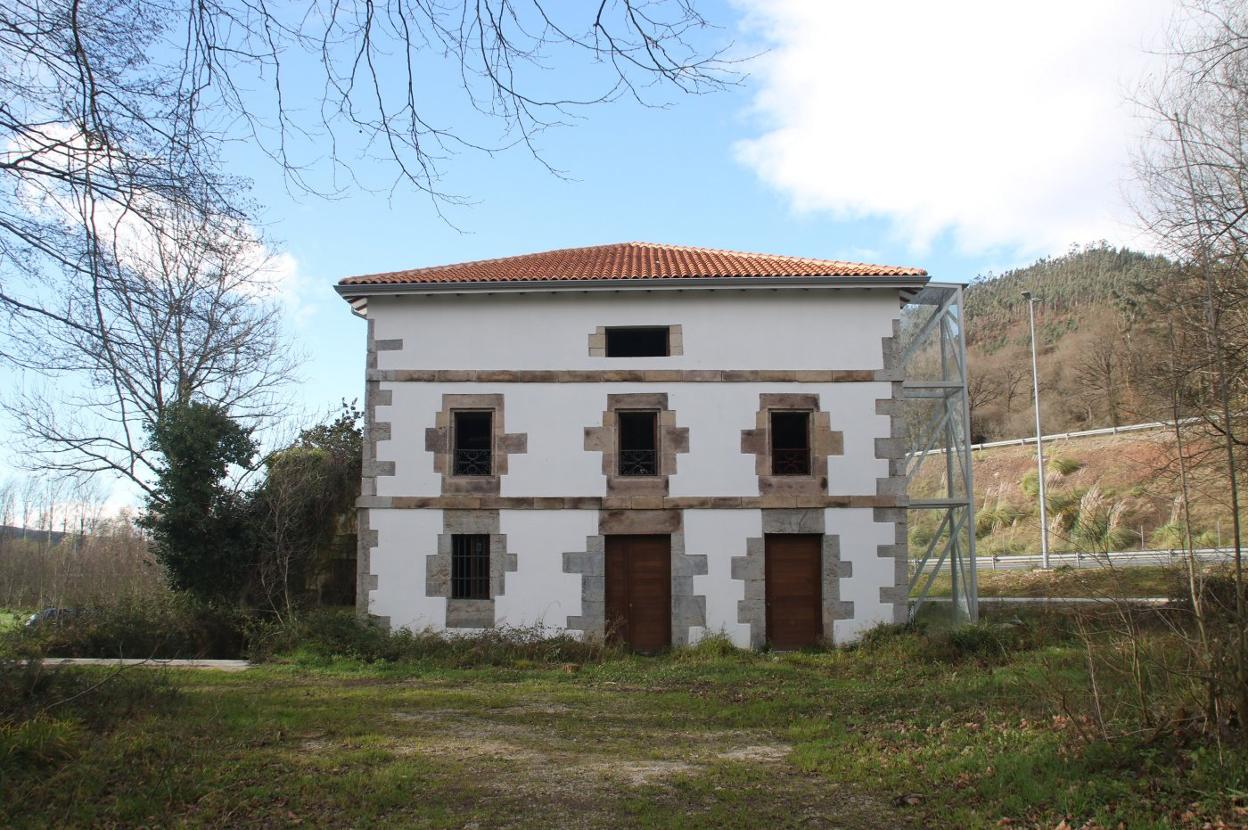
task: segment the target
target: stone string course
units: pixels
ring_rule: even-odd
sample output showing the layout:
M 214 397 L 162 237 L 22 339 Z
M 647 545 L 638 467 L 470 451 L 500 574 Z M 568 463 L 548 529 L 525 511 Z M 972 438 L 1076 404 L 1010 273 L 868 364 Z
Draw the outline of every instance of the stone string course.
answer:
M 744 383 L 767 382 L 828 383 L 861 383 L 895 379 L 881 376 L 880 370 L 786 370 L 764 369 L 721 370 L 701 369 L 567 370 L 469 370 L 447 369 L 372 369 L 368 370 L 368 380 L 392 382 L 441 383 L 592 383 L 615 382 L 672 383 Z
M 887 495 L 826 495 L 804 496 L 777 495 L 763 496 L 634 496 L 616 497 L 578 496 L 498 496 L 486 495 L 411 496 L 363 496 L 356 502 L 359 508 L 395 509 L 508 510 L 633 510 L 740 509 L 878 508 L 903 507 L 906 499 Z

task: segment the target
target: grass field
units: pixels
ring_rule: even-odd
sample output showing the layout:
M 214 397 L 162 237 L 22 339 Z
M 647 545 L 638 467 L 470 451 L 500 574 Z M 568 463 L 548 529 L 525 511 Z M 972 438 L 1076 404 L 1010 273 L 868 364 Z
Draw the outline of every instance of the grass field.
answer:
M 1142 755 L 1136 743 L 1082 746 L 1072 743 L 1067 719 L 1056 709 L 1054 690 L 1078 678 L 1083 658 L 1073 646 L 1036 644 L 1001 659 L 932 657 L 916 635 L 896 635 L 857 650 L 775 655 L 730 650 L 717 643 L 658 658 L 620 657 L 585 665 L 458 668 L 432 664 L 373 664 L 308 656 L 234 675 L 206 672 L 176 674 L 174 699 L 138 709 L 104 729 L 82 731 L 39 765 L 0 764 L 0 825 L 16 827 L 157 826 L 310 826 L 480 828 L 730 827 L 734 828 L 1053 827 L 1066 818 L 1071 826 L 1150 828 L 1192 826 L 1236 810 L 1226 771 L 1213 772 L 1210 755 L 1157 746 Z
M 29 613 L 0 608 L 0 633 L 20 627 L 29 616 Z

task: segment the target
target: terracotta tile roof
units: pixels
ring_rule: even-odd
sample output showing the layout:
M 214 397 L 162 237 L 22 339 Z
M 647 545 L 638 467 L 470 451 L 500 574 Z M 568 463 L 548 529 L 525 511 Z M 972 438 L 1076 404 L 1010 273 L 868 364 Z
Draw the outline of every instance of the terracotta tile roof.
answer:
M 523 281 L 589 281 L 593 280 L 806 277 L 927 277 L 927 272 L 921 268 L 879 265 L 640 242 L 614 244 L 555 250 L 546 252 L 345 278 L 338 285 L 436 284 L 441 283 L 485 283 Z

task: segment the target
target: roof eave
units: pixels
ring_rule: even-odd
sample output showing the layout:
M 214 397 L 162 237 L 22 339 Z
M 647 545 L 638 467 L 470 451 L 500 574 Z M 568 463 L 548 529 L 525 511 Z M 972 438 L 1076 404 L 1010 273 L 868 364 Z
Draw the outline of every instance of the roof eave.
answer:
M 422 295 L 468 293 L 580 292 L 633 290 L 673 290 L 807 288 L 830 289 L 855 288 L 921 288 L 931 279 L 926 275 L 867 276 L 804 277 L 736 277 L 658 278 L 633 278 L 578 280 L 520 280 L 498 281 L 351 284 L 337 284 L 334 289 L 349 302 L 375 295 Z

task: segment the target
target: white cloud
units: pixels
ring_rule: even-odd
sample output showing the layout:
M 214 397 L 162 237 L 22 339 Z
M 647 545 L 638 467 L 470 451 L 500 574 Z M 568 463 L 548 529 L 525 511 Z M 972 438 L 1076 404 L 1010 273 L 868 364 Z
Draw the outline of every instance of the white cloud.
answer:
M 242 225 L 228 229 L 230 236 L 222 235 L 218 241 L 235 249 L 237 272 L 233 277 L 234 289 L 253 300 L 276 302 L 296 325 L 302 325 L 311 313 L 311 307 L 303 301 L 308 285 L 296 258 L 288 252 L 274 250 L 264 242 L 254 226 Z M 176 230 L 171 237 L 166 230 L 157 230 L 136 213 L 124 211 L 117 202 L 101 199 L 91 205 L 91 215 L 97 234 L 105 246 L 111 246 L 119 262 L 134 268 L 140 273 L 155 273 L 177 253 Z M 31 156 L 48 168 L 79 167 L 86 163 L 102 164 L 107 151 L 88 147 L 87 141 L 68 124 L 53 124 L 43 127 L 41 133 L 9 141 L 0 152 L 0 161 L 11 162 L 18 157 Z M 19 179 L 18 195 L 26 210 L 74 229 L 83 221 L 85 207 L 79 194 L 38 177 Z M 136 200 L 150 199 L 147 207 L 160 211 L 160 197 L 139 191 L 133 194 Z
M 885 217 L 901 240 L 920 252 L 941 233 L 950 232 L 963 252 L 978 253 L 1003 247 L 1032 252 L 1060 252 L 1072 243 L 1104 238 L 1121 243 L 1138 239 L 1127 202 L 1130 157 L 1142 128 L 1127 97 L 1159 58 L 1148 51 L 1158 45 L 1174 5 L 1168 0 L 1064 0 L 1029 4 L 987 0 L 947 3 L 924 0 L 866 3 L 837 0 L 738 0 L 746 13 L 745 27 L 771 47 L 754 72 L 759 87 L 753 104 L 762 124 L 762 135 L 737 145 L 737 157 L 805 212 L 827 212 L 839 218 Z

